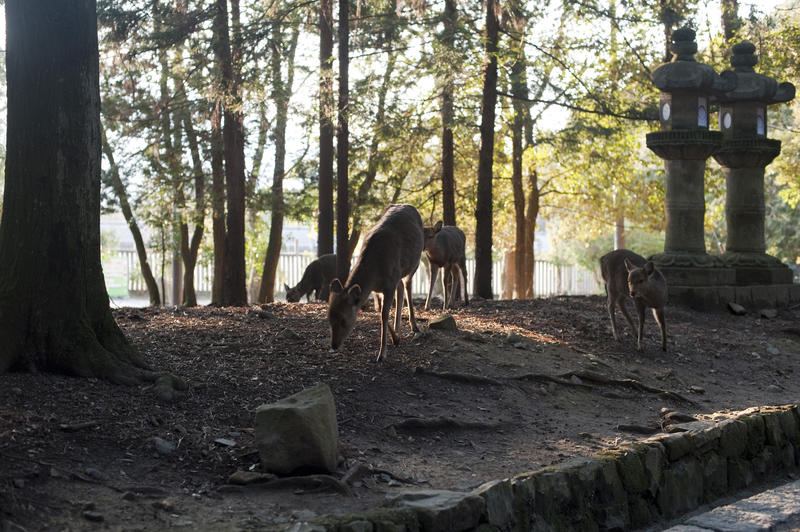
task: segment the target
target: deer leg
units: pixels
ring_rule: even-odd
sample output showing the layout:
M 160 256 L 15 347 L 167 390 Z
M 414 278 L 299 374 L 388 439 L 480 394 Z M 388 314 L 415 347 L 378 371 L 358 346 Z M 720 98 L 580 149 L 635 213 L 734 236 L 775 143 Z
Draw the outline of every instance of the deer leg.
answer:
M 395 334 L 393 337 L 393 341 L 394 345 L 398 345 L 400 339 L 396 336 L 398 332 L 399 334 L 402 317 L 402 311 L 404 304 L 404 300 L 403 285 L 402 281 L 397 283 L 395 290 L 396 294 L 396 308 L 395 313 L 394 328 Z
M 462 293 L 463 297 L 464 305 L 467 306 L 469 302 L 467 282 L 467 277 L 466 260 L 464 259 L 459 265 L 461 284 Z
M 384 293 L 381 298 L 380 312 L 381 314 L 381 328 L 379 352 L 376 360 L 380 361 L 384 355 L 386 343 L 387 328 L 391 334 L 393 342 L 397 343 L 396 334 L 389 322 L 389 315 L 391 307 L 393 303 L 394 295 L 394 291 L 389 291 L 388 293 Z
M 666 338 L 666 330 L 664 318 L 663 309 L 655 309 L 654 307 L 653 312 L 654 317 L 660 328 L 661 338 L 661 347 L 663 351 L 667 351 Z
M 448 278 L 452 279 L 451 274 L 451 270 L 449 265 L 445 265 L 442 269 L 442 291 L 443 307 L 443 311 L 447 309 L 448 305 L 448 294 L 452 292 L 452 283 L 449 293 L 447 283 Z M 451 304 L 452 307 L 452 301 Z
M 455 263 L 451 266 L 451 273 L 453 281 L 451 286 L 450 301 L 450 307 L 454 306 L 455 298 L 455 294 L 460 291 L 462 295 L 462 300 L 465 300 L 464 294 L 464 277 L 463 273 L 459 264 Z
M 628 296 L 624 295 L 619 297 L 616 301 L 616 305 L 620 310 L 632 329 L 634 335 L 636 335 L 636 328 L 630 315 L 626 307 L 625 302 Z
M 426 300 L 424 310 L 428 311 L 432 292 L 438 274 L 439 268 L 431 263 L 430 264 L 430 282 L 429 289 Z
M 416 322 L 414 306 L 412 296 L 412 276 L 408 276 L 407 278 L 402 281 L 405 287 L 406 295 L 408 301 L 409 315 L 410 325 L 413 332 L 420 332 Z
M 639 298 L 634 298 L 634 301 L 638 317 L 637 351 L 644 351 L 643 344 L 643 333 L 645 314 L 645 304 Z
M 611 333 L 614 337 L 614 341 L 615 340 L 619 341 L 619 333 L 617 333 L 617 319 L 614 311 L 615 303 L 613 298 L 609 297 L 606 306 L 608 309 L 608 316 L 611 320 Z

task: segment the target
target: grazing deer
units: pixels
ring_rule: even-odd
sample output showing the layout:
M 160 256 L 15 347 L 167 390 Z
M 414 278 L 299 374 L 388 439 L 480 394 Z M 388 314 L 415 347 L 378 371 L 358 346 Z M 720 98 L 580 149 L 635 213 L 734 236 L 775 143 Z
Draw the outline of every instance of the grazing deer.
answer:
M 666 352 L 666 330 L 663 310 L 667 299 L 667 288 L 665 279 L 652 262 L 629 250 L 619 249 L 604 255 L 600 260 L 601 273 L 604 280 L 607 294 L 607 305 L 614 338 L 619 340 L 615 317 L 615 306 L 619 308 L 633 330 L 637 332 L 636 328 L 624 305 L 625 300 L 629 295 L 633 300 L 638 316 L 637 349 L 643 352 L 643 329 L 646 308 L 652 308 L 654 317 L 660 328 L 662 350 Z
M 425 239 L 424 250 L 430 265 L 430 285 L 424 309 L 428 311 L 432 291 L 440 268 L 444 269 L 442 277 L 443 293 L 443 309 L 453 305 L 456 286 L 460 288 L 462 297 L 466 306 L 469 302 L 466 286 L 467 273 L 466 268 L 465 245 L 466 239 L 464 233 L 455 226 L 443 226 L 443 222 L 439 221 L 433 226 L 424 228 L 424 235 Z M 452 280 L 450 291 L 448 295 L 447 279 L 448 275 Z
M 298 302 L 304 296 L 311 302 L 311 293 L 314 292 L 315 299 L 320 300 L 327 300 L 329 296 L 329 287 L 330 283 L 336 276 L 336 254 L 325 254 L 310 263 L 305 270 L 301 279 L 297 285 L 291 288 L 288 285 L 284 284 L 287 302 Z
M 412 205 L 389 205 L 373 228 L 366 235 L 360 255 L 344 286 L 338 278 L 331 281 L 328 315 L 331 331 L 331 347 L 336 350 L 350 334 L 356 322 L 357 313 L 372 291 L 378 296 L 381 323 L 380 344 L 377 360 L 381 360 L 385 351 L 387 328 L 395 345 L 399 343 L 398 333 L 404 301 L 403 287 L 408 301 L 411 328 L 415 332 L 419 331 L 415 319 L 412 295 L 412 278 L 418 267 L 424 243 L 422 220 L 417 210 Z M 396 295 L 397 301 L 394 328 L 389 323 L 389 312 Z

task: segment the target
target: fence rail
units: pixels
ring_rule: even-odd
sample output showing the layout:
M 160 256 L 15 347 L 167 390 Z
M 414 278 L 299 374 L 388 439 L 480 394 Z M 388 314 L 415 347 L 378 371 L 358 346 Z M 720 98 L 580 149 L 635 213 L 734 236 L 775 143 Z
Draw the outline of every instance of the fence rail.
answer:
M 546 297 L 558 295 L 587 295 L 600 293 L 601 287 L 593 273 L 577 266 L 561 265 L 547 261 L 536 260 L 534 271 L 534 297 Z M 118 297 L 146 293 L 146 288 L 136 252 L 131 250 L 120 250 L 104 254 L 104 268 L 110 295 L 113 289 L 118 290 L 114 295 Z M 277 299 L 285 298 L 284 283 L 292 287 L 299 282 L 305 269 L 316 257 L 310 254 L 294 253 L 282 253 L 280 256 L 275 285 Z M 195 288 L 199 297 L 208 296 L 211 291 L 213 276 L 213 266 L 198 261 L 194 276 Z M 166 287 L 165 293 L 169 294 L 170 290 L 171 267 L 168 263 L 164 270 L 167 279 L 161 279 L 161 256 L 157 253 L 149 253 L 148 260 L 161 287 Z M 428 268 L 423 260 L 413 280 L 412 291 L 415 296 L 422 297 L 427 295 L 429 280 Z M 504 267 L 502 259 L 493 263 L 492 291 L 497 298 L 503 293 L 503 277 Z M 474 278 L 475 266 L 475 259 L 467 259 L 468 290 Z M 434 293 L 441 293 L 441 281 L 437 281 Z

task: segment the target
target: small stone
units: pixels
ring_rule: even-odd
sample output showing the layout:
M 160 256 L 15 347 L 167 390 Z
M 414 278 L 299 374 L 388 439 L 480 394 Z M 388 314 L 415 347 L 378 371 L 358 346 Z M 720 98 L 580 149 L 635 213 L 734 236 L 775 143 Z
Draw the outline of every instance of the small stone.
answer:
M 85 469 L 85 474 L 89 477 L 96 480 L 104 480 L 108 477 L 96 468 L 89 467 Z
M 457 331 L 457 327 L 456 323 L 452 315 L 448 314 L 443 314 L 434 318 L 429 321 L 429 328 L 435 330 Z
M 689 388 L 691 392 L 699 394 L 704 394 L 706 390 L 702 387 L 694 385 L 693 385 Z
M 743 306 L 737 303 L 733 302 L 728 302 L 728 308 L 732 314 L 739 316 L 745 315 L 747 311 Z
M 782 389 L 778 386 L 774 384 L 773 384 L 766 386 L 766 390 L 769 392 L 773 392 L 774 393 L 782 391 L 780 390 Z
M 176 449 L 176 445 L 166 440 L 159 437 L 153 437 L 152 441 L 156 451 L 162 455 L 171 455 Z
M 104 518 L 102 514 L 98 512 L 94 511 L 87 511 L 82 512 L 83 517 L 89 521 L 96 522 L 103 522 Z
M 297 510 L 292 513 L 292 518 L 298 520 L 308 520 L 317 517 L 317 514 L 311 510 L 307 509 L 300 509 L 302 510 Z
M 769 319 L 773 319 L 777 317 L 779 312 L 775 309 L 761 309 L 760 311 L 760 315 L 762 318 Z
M 122 496 L 122 499 L 128 501 L 134 501 L 138 498 L 136 494 L 132 492 L 128 491 L 129 492 L 125 492 Z
M 249 471 L 237 471 L 229 476 L 228 481 L 229 484 L 240 485 L 248 485 L 267 482 L 274 480 L 278 477 L 272 474 Z
M 14 479 L 13 480 L 13 486 L 19 489 L 23 489 L 25 485 L 25 480 L 21 478 L 16 478 Z
M 228 447 L 232 447 L 236 445 L 236 443 L 234 440 L 227 438 L 218 438 L 214 440 L 214 442 L 220 445 Z
M 579 385 L 583 384 L 583 382 L 578 376 L 574 375 L 573 374 L 570 378 L 570 382 L 571 382 L 574 384 Z
M 774 356 L 780 354 L 780 350 L 774 346 L 768 345 L 767 350 L 766 348 L 767 353 Z
M 297 341 L 303 338 L 293 330 L 288 328 L 285 328 L 277 333 L 276 337 L 281 339 L 293 341 Z
M 162 500 L 153 502 L 152 505 L 154 508 L 162 510 L 166 512 L 174 512 L 175 506 L 173 502 L 167 499 Z

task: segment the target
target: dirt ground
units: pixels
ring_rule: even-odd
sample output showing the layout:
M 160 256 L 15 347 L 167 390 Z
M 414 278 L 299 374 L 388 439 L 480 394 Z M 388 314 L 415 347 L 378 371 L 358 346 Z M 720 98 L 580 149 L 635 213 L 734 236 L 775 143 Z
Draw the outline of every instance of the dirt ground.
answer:
M 645 353 L 638 353 L 626 322 L 623 342 L 614 342 L 602 297 L 564 297 L 527 301 L 476 301 L 453 312 L 458 331 L 429 331 L 426 323 L 438 313 L 418 311 L 422 333 L 414 337 L 404 322 L 400 347 L 389 347 L 385 362 L 375 363 L 378 344 L 377 313 L 361 312 L 355 331 L 339 352 L 330 352 L 324 303 L 275 304 L 241 309 L 118 309 L 116 319 L 153 368 L 185 377 L 190 387 L 177 402 L 161 402 L 148 386 L 120 387 L 102 381 L 50 375 L 10 374 L 0 376 L 0 530 L 160 530 L 171 527 L 213 530 L 272 529 L 291 521 L 329 513 L 347 513 L 384 504 L 387 494 L 409 489 L 434 488 L 462 490 L 645 437 L 641 431 L 669 429 L 662 408 L 705 418 L 715 412 L 800 401 L 800 309 L 783 310 L 772 320 L 756 315 L 705 314 L 667 307 L 668 352 L 661 352 L 653 316 L 647 316 Z M 228 478 L 237 471 L 260 471 L 252 430 L 255 408 L 320 382 L 329 384 L 336 398 L 342 459 L 334 478 L 309 477 L 256 486 L 231 486 Z

